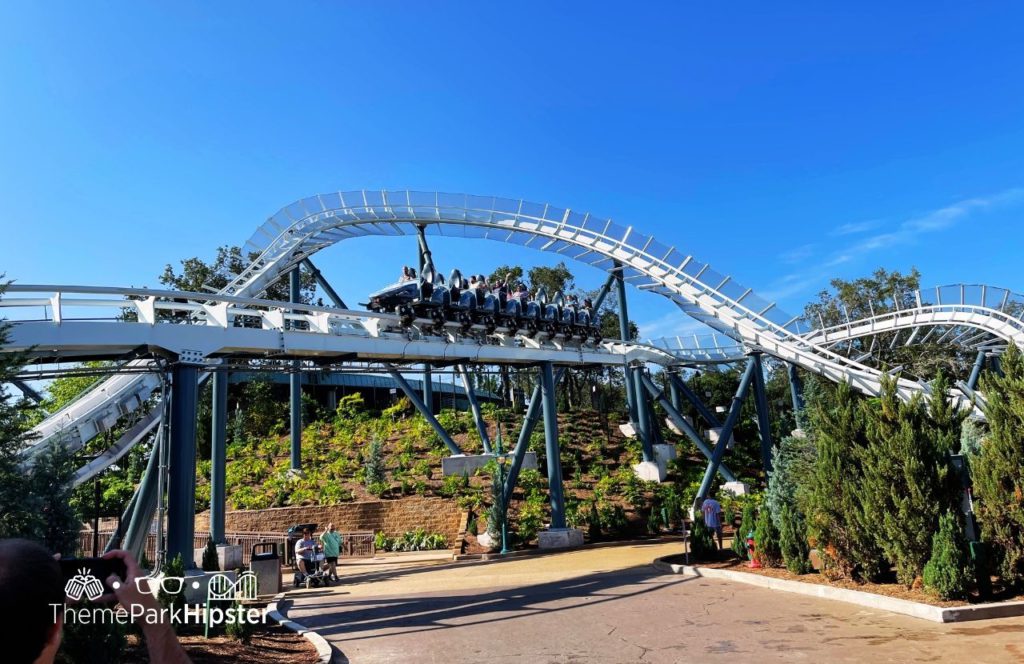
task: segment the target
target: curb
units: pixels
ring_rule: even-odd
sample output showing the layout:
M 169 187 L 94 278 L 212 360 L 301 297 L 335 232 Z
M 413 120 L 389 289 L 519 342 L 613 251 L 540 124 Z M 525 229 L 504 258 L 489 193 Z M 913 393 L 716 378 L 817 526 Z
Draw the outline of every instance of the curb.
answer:
M 279 593 L 273 597 L 267 608 L 268 615 L 282 626 L 302 636 L 316 647 L 318 661 L 322 664 L 329 664 L 335 660 L 334 656 L 336 651 L 325 638 L 316 632 L 295 621 L 289 619 L 279 610 L 278 605 L 285 597 L 287 593 Z
M 1020 616 L 1024 616 L 1024 601 L 959 606 L 946 608 L 872 593 L 788 580 L 742 572 L 669 563 L 663 558 L 657 558 L 651 564 L 658 570 L 669 573 L 729 581 L 829 600 L 839 601 L 940 623 L 961 622 Z

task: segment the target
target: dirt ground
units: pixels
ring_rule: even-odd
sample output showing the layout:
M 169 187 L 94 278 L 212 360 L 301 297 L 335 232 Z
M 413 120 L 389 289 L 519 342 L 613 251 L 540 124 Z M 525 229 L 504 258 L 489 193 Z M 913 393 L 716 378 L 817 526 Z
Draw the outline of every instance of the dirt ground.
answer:
M 205 638 L 201 635 L 187 635 L 179 636 L 179 640 L 194 663 L 259 662 L 263 664 L 311 664 L 318 661 L 316 650 L 311 643 L 301 636 L 275 624 L 254 634 L 249 644 L 243 644 L 233 639 L 223 636 Z M 149 661 L 144 643 L 134 637 L 129 637 L 129 648 L 124 661 L 129 664 L 141 664 Z

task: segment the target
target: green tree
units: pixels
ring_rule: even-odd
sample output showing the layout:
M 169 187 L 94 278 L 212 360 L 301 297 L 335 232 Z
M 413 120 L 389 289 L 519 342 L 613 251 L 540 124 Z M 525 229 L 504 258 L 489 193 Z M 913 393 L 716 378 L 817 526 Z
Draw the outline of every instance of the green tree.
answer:
M 543 287 L 550 298 L 557 292 L 566 293 L 573 288 L 575 283 L 573 275 L 563 262 L 553 267 L 543 266 L 531 267 L 527 274 L 531 290 L 536 290 Z
M 825 574 L 833 578 L 873 579 L 880 570 L 882 553 L 875 543 L 873 534 L 876 522 L 866 518 L 860 498 L 863 488 L 863 476 L 860 460 L 863 445 L 863 415 L 851 387 L 845 383 L 832 385 L 817 381 L 806 392 L 808 420 L 815 446 L 814 471 L 809 498 L 808 531 L 810 543 L 817 548 L 823 562 Z
M 744 503 L 740 526 L 734 538 L 732 546 L 733 551 L 741 558 L 746 558 L 748 553 L 746 541 L 748 536 L 753 533 L 756 525 L 756 505 L 754 500 L 748 500 Z
M 923 401 L 917 394 L 907 403 L 898 396 L 896 379 L 883 376 L 880 398 L 864 402 L 867 444 L 862 454 L 863 484 L 862 499 L 866 515 L 872 518 L 872 529 L 876 543 L 895 566 L 897 579 L 909 587 L 922 573 L 930 552 L 932 536 L 938 525 L 938 517 L 946 497 L 938 466 L 945 458 L 939 455 L 934 438 L 935 428 L 928 422 Z
M 938 530 L 933 538 L 930 558 L 923 571 L 923 580 L 925 587 L 934 592 L 942 599 L 947 600 L 965 598 L 971 581 L 970 562 L 966 552 L 967 544 L 959 522 L 953 511 L 947 511 L 940 517 Z
M 1011 342 L 1001 359 L 1003 377 L 989 372 L 983 375 L 981 384 L 987 403 L 985 410 L 989 428 L 989 435 L 981 441 L 980 453 L 972 461 L 974 489 L 979 499 L 978 514 L 982 529 L 982 538 L 991 546 L 994 559 L 1005 582 L 1018 584 L 1024 581 L 1024 359 L 1019 348 Z
M 488 278 L 488 283 L 495 283 L 501 280 L 506 280 L 510 287 L 521 281 L 523 277 L 523 268 L 520 266 L 501 265 L 492 271 Z
M 809 551 L 807 540 L 806 510 L 810 500 L 809 494 L 812 486 L 816 451 L 813 441 L 804 436 L 783 438 L 773 452 L 773 471 L 769 479 L 765 500 L 774 518 L 779 535 L 779 544 L 783 560 L 787 568 L 794 573 L 800 574 L 810 572 Z
M 218 247 L 215 259 L 209 263 L 197 257 L 180 260 L 181 273 L 176 272 L 172 265 L 167 264 L 159 278 L 160 283 L 172 290 L 202 293 L 221 290 L 246 268 L 251 261 L 258 257 L 257 252 L 244 256 L 239 246 L 224 246 Z M 289 301 L 289 283 L 286 277 L 272 283 L 262 295 L 267 299 Z M 315 290 L 315 280 L 308 272 L 303 271 L 301 282 L 302 286 L 301 301 L 309 303 Z
M 365 466 L 365 480 L 368 490 L 375 495 L 379 496 L 387 490 L 387 478 L 383 455 L 383 446 L 378 436 L 374 435 L 366 456 Z
M 695 560 L 700 561 L 713 560 L 717 555 L 717 546 L 712 532 L 706 525 L 702 514 L 697 514 L 693 520 L 692 531 L 690 538 L 690 550 Z
M 872 275 L 852 280 L 832 279 L 830 289 L 819 292 L 818 300 L 805 306 L 805 317 L 812 327 L 830 327 L 884 313 L 916 306 L 915 292 L 920 288 L 920 272 L 914 267 L 906 274 L 879 268 Z M 941 368 L 958 376 L 966 371 L 973 359 L 952 344 L 941 344 L 936 341 L 917 342 L 913 344 L 895 343 L 900 332 L 886 332 L 850 341 L 850 353 L 857 354 L 871 351 L 879 365 L 902 366 L 906 374 L 924 379 L 933 375 Z
M 771 509 L 767 503 L 762 503 L 758 515 L 755 528 L 755 555 L 758 561 L 765 567 L 778 567 L 782 561 L 782 555 L 779 544 L 779 532 L 775 525 Z

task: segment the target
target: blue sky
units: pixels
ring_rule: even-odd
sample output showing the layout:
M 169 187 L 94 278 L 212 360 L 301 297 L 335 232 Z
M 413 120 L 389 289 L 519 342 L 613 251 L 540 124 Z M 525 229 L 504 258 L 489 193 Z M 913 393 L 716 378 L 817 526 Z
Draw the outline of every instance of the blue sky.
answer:
M 0 5 L 0 224 L 4 238 L 0 270 L 21 282 L 153 286 L 164 264 L 195 255 L 211 258 L 217 245 L 242 243 L 265 218 L 293 200 L 318 192 L 370 188 L 437 190 L 526 198 L 610 217 L 684 250 L 796 311 L 834 276 L 852 278 L 877 268 L 922 269 L 925 283 L 982 282 L 1024 290 L 1020 272 L 1024 202 L 1024 8 L 1018 3 L 771 3 L 507 3 L 11 2 Z M 358 240 L 328 250 L 319 265 L 350 303 L 393 277 L 415 252 L 413 241 Z M 440 266 L 481 273 L 502 262 L 550 263 L 544 253 L 454 242 L 433 246 Z M 684 319 L 655 295 L 636 294 L 630 310 L 646 335 L 662 335 L 688 328 Z M 595 287 L 602 276 L 581 267 L 579 285 Z

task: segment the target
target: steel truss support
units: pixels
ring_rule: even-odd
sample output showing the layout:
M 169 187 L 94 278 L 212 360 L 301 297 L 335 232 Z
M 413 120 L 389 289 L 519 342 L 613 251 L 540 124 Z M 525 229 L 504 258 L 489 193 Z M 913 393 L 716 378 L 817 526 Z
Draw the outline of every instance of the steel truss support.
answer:
M 309 258 L 305 258 L 302 263 L 313 277 L 315 281 L 325 293 L 335 306 L 341 309 L 348 309 L 345 303 L 327 280 L 323 276 L 321 272 L 315 266 Z
M 666 374 L 668 385 L 670 392 L 670 399 L 672 407 L 677 411 L 681 411 L 681 399 L 679 390 L 675 380 L 676 374 L 670 370 L 666 370 Z
M 432 369 L 430 363 L 424 363 L 422 383 L 422 401 L 431 414 L 435 413 L 434 404 L 432 376 Z
M 654 400 L 660 404 L 674 424 L 679 429 L 693 442 L 708 460 L 712 460 L 712 450 L 694 428 L 679 412 L 673 403 L 667 398 L 665 394 L 649 376 L 643 374 L 641 378 L 643 385 Z M 727 482 L 737 482 L 736 476 L 722 463 L 719 467 L 718 471 Z
M 632 385 L 635 390 L 634 400 L 637 412 L 636 423 L 638 427 L 636 431 L 642 446 L 642 456 L 644 462 L 654 462 L 654 456 L 652 442 L 654 435 L 652 428 L 652 419 L 650 415 L 643 383 L 644 376 L 642 367 L 636 366 L 629 369 L 632 374 Z
M 670 376 L 671 384 L 692 404 L 702 418 L 713 428 L 721 428 L 722 424 L 717 417 L 676 373 Z
M 158 429 L 145 471 L 129 507 L 121 521 L 127 524 L 122 542 L 112 542 L 107 546 L 108 551 L 117 548 L 122 548 L 131 552 L 137 559 L 141 557 L 157 505 L 160 487 L 161 451 L 165 446 L 161 443 L 167 432 L 166 419 Z
M 541 414 L 542 390 L 542 385 L 539 379 L 534 389 L 524 416 L 523 425 L 519 433 L 516 444 L 512 453 L 513 458 L 504 487 L 505 505 L 509 503 L 516 487 L 522 464 L 526 454 L 530 439 Z M 559 383 L 565 373 L 565 368 L 559 368 L 555 374 L 554 379 L 555 385 Z
M 798 427 L 802 426 L 803 416 L 805 405 L 803 394 L 803 385 L 799 373 L 798 368 L 795 364 L 787 363 L 787 370 L 790 387 L 792 403 L 794 412 L 794 418 Z
M 765 387 L 762 358 L 762 354 L 758 352 L 752 352 L 750 357 L 754 364 L 754 372 L 753 383 L 755 394 L 755 406 L 757 415 L 763 467 L 767 475 L 772 471 L 772 455 L 773 443 L 770 422 L 770 415 Z
M 211 487 L 210 500 L 210 536 L 216 544 L 226 544 L 225 535 L 225 501 L 227 426 L 227 402 L 229 377 L 226 370 L 214 371 L 212 378 L 211 460 L 210 483 Z
M 169 454 L 167 525 L 167 556 L 170 561 L 180 554 L 186 568 L 194 568 L 194 538 L 196 450 L 197 389 L 198 367 L 194 365 L 178 364 L 173 367 L 171 406 L 171 438 Z
M 463 383 L 467 397 L 476 426 L 482 442 L 484 454 L 491 454 L 491 446 L 486 423 L 483 418 L 469 374 L 464 365 L 458 365 L 457 370 Z
M 625 283 L 623 277 L 622 264 L 615 260 L 613 273 L 618 297 L 620 337 L 623 341 L 628 340 L 629 330 L 628 309 L 626 299 Z M 637 413 L 635 401 L 635 389 L 630 368 L 627 364 L 624 368 L 624 377 L 630 422 L 637 429 Z
M 616 281 L 616 275 L 613 271 L 610 275 L 599 291 L 593 303 L 593 310 L 595 315 L 596 315 L 610 291 L 612 286 Z
M 541 388 L 542 406 L 545 434 L 545 442 L 551 511 L 551 529 L 564 529 L 566 525 L 562 475 L 558 435 L 557 412 L 557 406 L 553 368 L 551 362 L 541 362 Z
M 708 465 L 695 499 L 694 507 L 698 509 L 704 499 L 708 497 L 713 479 L 718 470 L 735 426 L 739 418 L 743 403 L 747 395 L 757 366 L 752 356 L 748 361 L 737 390 L 733 398 L 731 406 L 717 442 L 713 450 L 712 458 Z
M 999 356 L 993 355 L 990 359 L 991 367 L 994 372 L 1000 377 L 1004 377 L 1003 371 L 1001 367 L 1001 361 Z
M 291 364 L 291 371 L 289 375 L 290 395 L 290 464 L 293 471 L 301 471 L 301 446 L 302 424 L 301 386 L 302 378 L 300 360 L 293 360 Z M 301 277 L 300 270 L 298 265 L 289 272 L 290 302 L 297 303 L 301 302 Z
M 384 364 L 389 373 L 396 381 L 403 392 L 413 405 L 428 422 L 435 432 L 453 455 L 461 455 L 462 453 L 460 449 L 448 433 L 439 423 L 417 393 L 396 368 L 389 364 Z
M 987 357 L 986 351 L 982 350 L 978 352 L 978 353 L 967 383 L 968 390 L 975 390 L 977 385 Z

